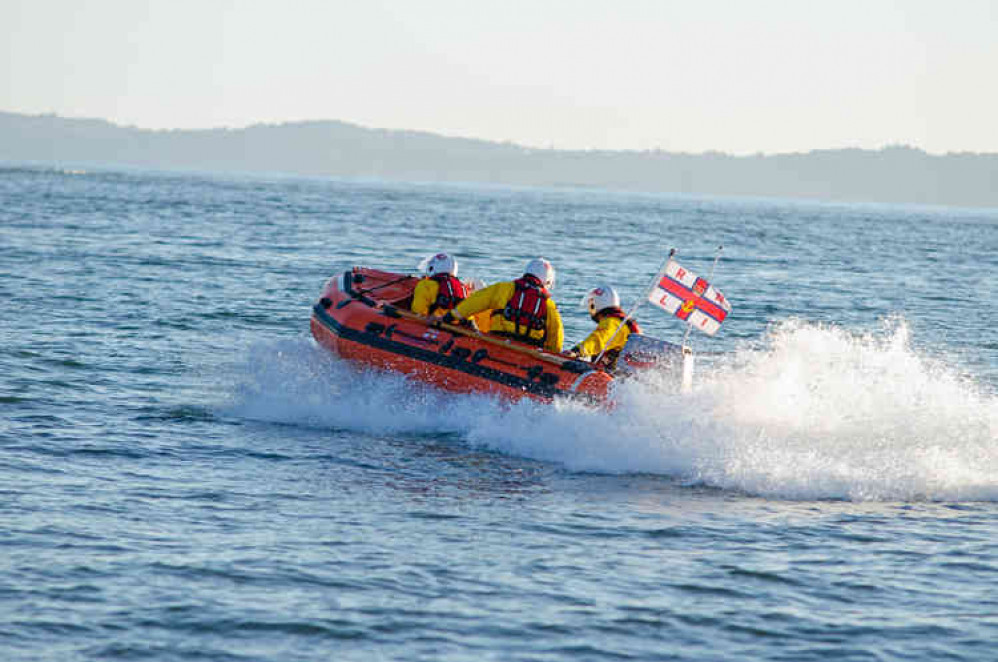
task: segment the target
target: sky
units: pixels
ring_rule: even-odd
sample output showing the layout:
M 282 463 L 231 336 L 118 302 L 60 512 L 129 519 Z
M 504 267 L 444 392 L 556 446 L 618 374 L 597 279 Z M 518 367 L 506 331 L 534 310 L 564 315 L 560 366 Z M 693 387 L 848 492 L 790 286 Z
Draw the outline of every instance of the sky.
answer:
M 193 0 L 0 0 L 0 111 L 96 118 L 149 129 L 238 128 L 254 124 L 334 119 L 374 128 L 408 129 L 557 149 L 663 150 L 684 152 L 781 153 L 850 147 L 875 149 L 901 143 L 931 152 L 998 152 L 998 0 Z

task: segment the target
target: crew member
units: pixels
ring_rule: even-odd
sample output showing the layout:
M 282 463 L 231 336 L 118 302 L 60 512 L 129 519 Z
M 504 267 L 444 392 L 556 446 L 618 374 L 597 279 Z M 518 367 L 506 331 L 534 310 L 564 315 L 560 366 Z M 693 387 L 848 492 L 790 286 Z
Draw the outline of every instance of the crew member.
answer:
M 589 291 L 583 298 L 581 302 L 582 307 L 588 310 L 593 321 L 597 323 L 597 327 L 581 342 L 573 347 L 568 353 L 582 358 L 595 358 L 606 350 L 600 362 L 610 369 L 614 367 L 621 351 L 631 334 L 640 334 L 641 330 L 636 321 L 628 319 L 620 307 L 620 299 L 614 288 L 604 285 Z
M 443 318 L 445 322 L 460 321 L 483 311 L 490 311 L 490 334 L 509 338 L 557 353 L 562 349 L 564 331 L 560 315 L 550 293 L 555 281 L 555 269 L 545 258 L 536 258 L 529 262 L 522 277 L 514 281 L 500 282 L 474 292 Z
M 420 267 L 427 276 L 418 282 L 413 292 L 411 311 L 423 315 L 430 315 L 441 314 L 452 309 L 467 296 L 465 285 L 457 278 L 458 266 L 456 259 L 446 253 L 439 253 L 421 262 Z
M 489 333 L 491 323 L 489 310 L 485 310 L 470 317 L 474 329 L 482 333 Z M 474 278 L 464 280 L 466 295 L 469 296 L 475 292 L 486 287 L 485 283 L 480 279 Z

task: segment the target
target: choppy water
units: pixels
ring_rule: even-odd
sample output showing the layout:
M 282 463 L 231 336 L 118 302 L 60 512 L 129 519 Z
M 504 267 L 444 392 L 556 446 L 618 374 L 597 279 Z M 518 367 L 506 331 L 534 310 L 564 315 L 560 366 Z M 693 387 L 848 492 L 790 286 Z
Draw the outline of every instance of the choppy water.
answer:
M 0 654 L 3 660 L 993 660 L 998 654 L 998 331 L 998 212 L 601 193 L 6 167 L 0 171 Z M 573 305 L 590 286 L 608 279 L 631 302 L 672 245 L 687 266 L 706 274 L 718 243 L 726 247 L 714 281 L 736 306 L 718 338 L 695 341 L 706 352 L 693 395 L 672 396 L 655 375 L 624 386 L 619 407 L 608 413 L 569 404 L 504 406 L 487 398 L 447 396 L 392 376 L 360 373 L 316 348 L 306 330 L 311 305 L 326 277 L 357 263 L 404 271 L 440 247 L 460 255 L 463 274 L 491 281 L 516 275 L 527 258 L 541 253 L 555 261 L 568 340 L 580 339 L 591 324 Z M 663 314 L 646 309 L 640 319 L 651 334 L 675 339 L 682 329 Z

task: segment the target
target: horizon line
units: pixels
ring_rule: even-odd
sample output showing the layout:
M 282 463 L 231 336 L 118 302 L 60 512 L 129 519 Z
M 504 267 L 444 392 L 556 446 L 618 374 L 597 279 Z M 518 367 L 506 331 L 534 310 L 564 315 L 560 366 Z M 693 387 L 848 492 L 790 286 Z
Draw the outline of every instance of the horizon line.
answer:
M 697 152 L 668 150 L 656 146 L 642 149 L 569 148 L 552 146 L 537 147 L 508 140 L 498 140 L 472 136 L 454 135 L 422 129 L 375 127 L 340 119 L 307 119 L 276 121 L 260 121 L 239 126 L 221 126 L 190 128 L 154 128 L 122 123 L 103 117 L 65 115 L 53 111 L 33 113 L 20 112 L 0 109 L 0 113 L 31 118 L 51 118 L 75 121 L 103 122 L 117 128 L 156 133 L 230 131 L 236 132 L 259 128 L 276 128 L 309 124 L 336 123 L 374 132 L 421 134 L 445 139 L 464 140 L 518 148 L 528 152 L 563 152 L 640 154 L 661 153 L 690 156 L 724 156 L 733 158 L 772 157 L 803 155 L 825 152 L 854 151 L 863 152 L 880 152 L 896 150 L 906 150 L 920 153 L 932 157 L 961 156 L 998 156 L 998 152 L 976 151 L 960 151 L 930 152 L 919 146 L 900 143 L 888 143 L 875 148 L 851 146 L 829 147 L 817 147 L 804 151 L 769 152 L 759 151 L 742 153 L 728 152 L 717 149 L 708 149 Z

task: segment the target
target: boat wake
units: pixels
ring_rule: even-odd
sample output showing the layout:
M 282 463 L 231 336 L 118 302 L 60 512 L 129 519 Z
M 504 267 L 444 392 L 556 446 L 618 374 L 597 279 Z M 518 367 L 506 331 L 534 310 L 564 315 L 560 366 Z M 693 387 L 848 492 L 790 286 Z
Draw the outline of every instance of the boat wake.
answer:
M 857 335 L 838 328 L 797 321 L 779 323 L 757 344 L 698 368 L 693 394 L 678 395 L 671 381 L 652 372 L 620 385 L 614 410 L 593 409 L 571 401 L 547 405 L 527 400 L 511 404 L 484 396 L 453 395 L 394 375 L 357 371 L 304 339 L 252 346 L 247 366 L 237 376 L 227 414 L 256 420 L 351 430 L 365 433 L 455 435 L 478 448 L 561 464 L 571 471 L 662 474 L 692 485 L 703 485 L 773 498 L 902 501 L 998 501 L 998 397 L 942 359 L 929 359 L 912 348 L 906 323 L 894 319 L 877 334 Z

